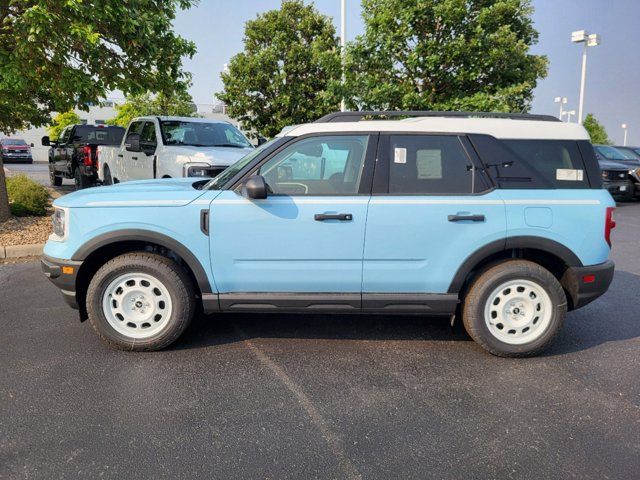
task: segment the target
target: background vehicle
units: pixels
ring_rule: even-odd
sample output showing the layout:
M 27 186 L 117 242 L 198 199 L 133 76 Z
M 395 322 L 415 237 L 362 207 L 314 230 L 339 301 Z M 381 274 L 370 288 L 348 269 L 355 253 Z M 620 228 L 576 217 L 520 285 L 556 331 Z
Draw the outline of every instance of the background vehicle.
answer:
M 638 173 L 637 171 L 640 167 L 640 157 L 631 151 L 606 145 L 595 145 L 594 149 L 602 169 L 604 187 L 607 188 L 614 197 L 624 200 L 632 200 L 636 194 L 640 193 L 640 188 L 638 182 Z
M 636 147 L 616 146 L 615 148 L 623 154 L 632 155 L 632 160 L 627 161 L 627 160 L 621 162 L 629 167 L 629 175 L 630 179 L 634 185 L 634 190 L 636 198 L 640 198 L 640 148 Z
M 54 234 L 44 248 L 43 268 L 70 305 L 77 307 L 109 346 L 131 350 L 156 350 L 171 344 L 184 332 L 198 304 L 206 312 L 294 312 L 407 314 L 460 316 L 469 334 L 491 354 L 515 357 L 533 355 L 551 345 L 569 310 L 580 308 L 607 291 L 615 266 L 608 260 L 615 202 L 602 186 L 602 178 L 587 132 L 581 125 L 559 122 L 554 117 L 503 114 L 405 113 L 406 121 L 352 121 L 378 112 L 332 114 L 313 124 L 302 125 L 260 147 L 212 180 L 182 179 L 136 182 L 67 195 L 55 201 Z
M 52 186 L 61 186 L 63 178 L 74 179 L 77 190 L 93 186 L 97 180 L 98 161 L 97 150 L 99 145 L 116 145 L 120 143 L 124 134 L 124 129 L 116 126 L 73 125 L 65 128 L 57 141 L 51 142 L 48 136 L 42 137 L 42 146 L 50 146 L 48 157 L 50 179 Z
M 120 147 L 99 147 L 100 168 L 99 175 L 104 184 L 109 184 L 133 180 L 160 178 L 195 177 L 213 177 L 252 151 L 253 147 L 243 134 L 232 125 L 226 122 L 205 119 L 184 117 L 144 117 L 134 119 L 129 126 Z
M 33 161 L 30 147 L 24 139 L 8 138 L 2 138 L 0 141 L 0 157 L 4 163 L 18 162 L 23 163 L 32 163 Z

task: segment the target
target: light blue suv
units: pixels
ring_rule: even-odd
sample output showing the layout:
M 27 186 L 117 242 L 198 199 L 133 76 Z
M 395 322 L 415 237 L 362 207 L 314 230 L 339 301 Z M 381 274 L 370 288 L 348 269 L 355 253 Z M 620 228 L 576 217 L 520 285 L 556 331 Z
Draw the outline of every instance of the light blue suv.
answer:
M 547 116 L 418 112 L 349 112 L 332 114 L 312 124 L 298 126 L 256 150 L 212 180 L 149 180 L 75 192 L 55 201 L 54 232 L 45 247 L 42 263 L 45 274 L 59 287 L 68 303 L 79 310 L 109 346 L 131 350 L 158 350 L 178 340 L 196 311 L 403 314 L 461 317 L 469 334 L 486 350 L 499 356 L 533 356 L 548 346 L 562 326 L 568 310 L 578 309 L 607 291 L 615 266 L 608 259 L 615 203 L 602 185 L 600 171 L 585 129 Z

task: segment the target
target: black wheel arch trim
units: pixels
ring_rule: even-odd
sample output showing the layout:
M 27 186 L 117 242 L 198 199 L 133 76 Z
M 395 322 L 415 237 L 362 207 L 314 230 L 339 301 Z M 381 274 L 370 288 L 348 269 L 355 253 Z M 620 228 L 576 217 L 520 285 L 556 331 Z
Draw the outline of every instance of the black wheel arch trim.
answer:
M 546 252 L 555 256 L 561 259 L 570 267 L 582 267 L 583 265 L 581 261 L 574 252 L 567 247 L 553 240 L 544 237 L 532 236 L 515 236 L 497 240 L 489 243 L 469 255 L 458 269 L 448 289 L 448 293 L 460 293 L 468 276 L 478 264 L 488 257 L 495 254 L 513 249 L 534 249 Z
M 123 229 L 105 233 L 95 237 L 84 244 L 71 256 L 74 261 L 83 261 L 97 250 L 103 247 L 123 241 L 134 241 L 147 242 L 155 244 L 173 251 L 182 258 L 192 271 L 196 279 L 201 293 L 203 294 L 212 292 L 211 285 L 203 266 L 194 254 L 183 244 L 168 236 L 160 233 L 141 229 Z

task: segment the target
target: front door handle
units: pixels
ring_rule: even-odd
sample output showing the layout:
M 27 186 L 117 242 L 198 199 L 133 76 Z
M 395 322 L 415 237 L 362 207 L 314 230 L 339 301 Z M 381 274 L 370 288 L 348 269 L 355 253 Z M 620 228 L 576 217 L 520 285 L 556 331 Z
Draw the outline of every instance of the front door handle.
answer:
M 130 157 L 134 160 L 138 160 L 138 158 L 139 157 L 135 156 Z
M 475 214 L 473 215 L 449 215 L 448 217 L 448 221 L 453 222 L 465 221 L 480 222 L 484 222 L 485 220 L 485 216 L 480 214 Z
M 343 213 L 341 214 L 314 214 L 314 221 L 336 220 L 343 221 L 353 221 L 353 215 L 349 213 Z

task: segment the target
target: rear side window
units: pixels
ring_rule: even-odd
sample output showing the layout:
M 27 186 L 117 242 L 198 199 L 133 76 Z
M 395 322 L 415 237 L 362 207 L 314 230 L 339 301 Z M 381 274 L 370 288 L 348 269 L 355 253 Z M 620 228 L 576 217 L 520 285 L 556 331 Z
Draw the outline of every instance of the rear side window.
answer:
M 431 135 L 391 135 L 389 145 L 389 194 L 423 194 L 427 195 L 448 194 L 468 194 L 473 193 L 473 171 L 472 164 L 457 136 Z
M 73 141 L 79 143 L 85 143 L 97 145 L 115 145 L 120 143 L 124 134 L 124 129 L 120 127 L 106 127 L 84 126 L 77 126 L 74 133 Z

